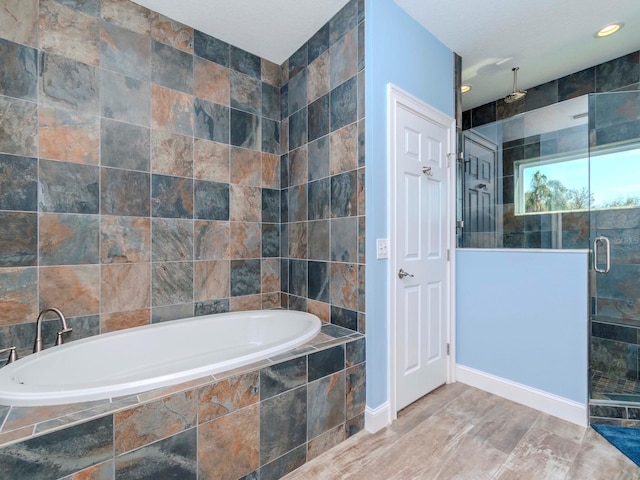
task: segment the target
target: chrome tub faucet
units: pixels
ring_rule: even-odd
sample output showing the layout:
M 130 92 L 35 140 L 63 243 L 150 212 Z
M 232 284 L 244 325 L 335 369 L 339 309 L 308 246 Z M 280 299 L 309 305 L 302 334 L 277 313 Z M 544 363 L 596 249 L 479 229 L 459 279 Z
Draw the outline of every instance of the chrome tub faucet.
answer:
M 5 348 L 0 350 L 0 354 L 3 354 L 9 352 L 9 355 L 7 361 L 5 365 L 12 363 L 18 359 L 18 358 L 15 345 L 11 347 Z
M 55 345 L 60 345 L 64 342 L 62 334 L 71 332 L 73 329 L 68 327 L 66 320 L 62 312 L 56 308 L 50 307 L 41 311 L 37 319 L 36 326 L 36 335 L 33 350 L 34 353 L 39 352 L 43 349 L 42 334 L 42 321 L 45 315 L 49 312 L 55 313 L 58 317 L 62 326 L 62 330 L 57 333 Z

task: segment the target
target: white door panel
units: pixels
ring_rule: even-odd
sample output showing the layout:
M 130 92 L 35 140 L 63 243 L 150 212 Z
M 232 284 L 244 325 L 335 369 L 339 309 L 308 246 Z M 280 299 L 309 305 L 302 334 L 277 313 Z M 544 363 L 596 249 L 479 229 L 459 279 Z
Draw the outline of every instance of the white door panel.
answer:
M 395 315 L 396 387 L 396 411 L 411 403 L 446 382 L 447 374 L 448 268 L 447 254 L 448 242 L 447 206 L 449 176 L 447 161 L 450 145 L 450 129 L 399 103 L 395 112 L 395 125 L 391 126 L 395 141 L 394 158 L 395 172 L 395 224 L 390 226 L 395 234 L 392 246 L 396 269 L 394 273 Z M 398 277 L 399 268 L 413 276 Z

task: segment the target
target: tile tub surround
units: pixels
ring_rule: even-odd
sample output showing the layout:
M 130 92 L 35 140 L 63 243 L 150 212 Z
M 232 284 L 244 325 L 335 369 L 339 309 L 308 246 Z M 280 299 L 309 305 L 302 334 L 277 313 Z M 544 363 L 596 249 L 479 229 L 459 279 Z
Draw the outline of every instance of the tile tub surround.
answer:
M 282 306 L 311 311 L 327 321 L 364 332 L 364 1 L 352 0 L 282 65 L 277 65 L 126 0 L 29 0 L 5 3 L 0 20 L 0 110 L 5 113 L 0 120 L 0 292 L 0 345 L 17 345 L 21 357 L 30 353 L 38 311 L 51 305 L 62 309 L 74 330 L 67 340 L 156 322 L 209 313 Z M 45 321 L 45 343 L 53 344 L 55 324 Z
M 0 470 L 13 478 L 55 479 L 98 472 L 106 478 L 135 478 L 152 475 L 163 478 L 178 474 L 180 478 L 238 478 L 276 479 L 360 431 L 364 426 L 365 356 L 364 335 L 326 323 L 316 338 L 295 350 L 249 366 L 181 384 L 107 402 L 98 402 L 50 407 L 16 408 L 0 407 L 3 427 L 0 433 Z

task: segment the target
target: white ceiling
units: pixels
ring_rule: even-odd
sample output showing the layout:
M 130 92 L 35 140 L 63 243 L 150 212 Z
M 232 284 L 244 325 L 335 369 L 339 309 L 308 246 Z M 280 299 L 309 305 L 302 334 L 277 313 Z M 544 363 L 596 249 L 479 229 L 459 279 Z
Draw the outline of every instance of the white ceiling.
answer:
M 468 109 L 503 97 L 512 91 L 512 67 L 519 66 L 518 88 L 526 89 L 640 49 L 640 0 L 486 0 L 482 2 L 466 0 L 393 0 L 448 47 L 463 57 L 463 83 L 472 84 L 473 90 L 463 96 L 463 106 Z M 280 65 L 346 4 L 347 0 L 207 0 L 134 0 L 139 4 Z M 611 38 L 597 39 L 592 35 L 605 24 L 623 21 L 626 26 Z

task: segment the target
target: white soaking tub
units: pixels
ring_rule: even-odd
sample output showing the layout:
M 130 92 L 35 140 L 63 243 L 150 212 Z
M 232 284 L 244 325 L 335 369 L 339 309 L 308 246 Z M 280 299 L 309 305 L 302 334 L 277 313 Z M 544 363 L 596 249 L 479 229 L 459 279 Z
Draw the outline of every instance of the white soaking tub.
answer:
M 171 385 L 246 365 L 290 350 L 312 339 L 320 330 L 321 322 L 316 316 L 302 312 L 282 310 L 264 310 L 227 313 L 195 317 L 133 328 L 82 339 L 47 349 L 19 360 L 0 369 L 0 404 L 18 406 L 56 405 L 112 398 Z

